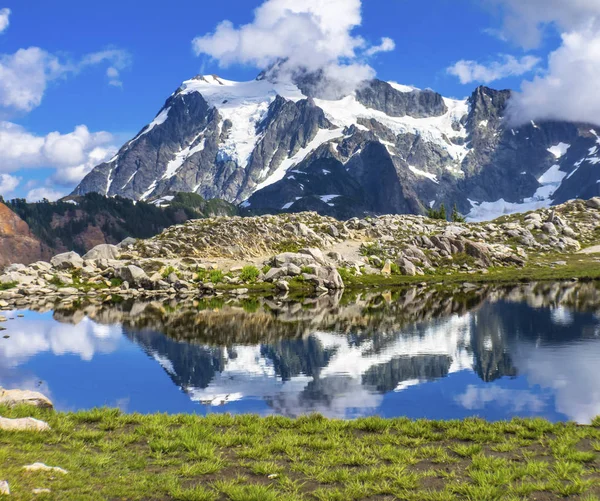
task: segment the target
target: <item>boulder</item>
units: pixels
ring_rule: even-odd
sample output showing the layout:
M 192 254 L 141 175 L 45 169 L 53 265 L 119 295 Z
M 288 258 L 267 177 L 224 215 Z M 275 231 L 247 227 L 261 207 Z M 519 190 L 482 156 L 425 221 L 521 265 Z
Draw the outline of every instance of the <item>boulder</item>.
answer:
M 0 417 L 0 430 L 9 431 L 46 431 L 50 430 L 50 426 L 46 423 L 40 420 L 31 417 L 23 418 L 12 419 Z
M 558 235 L 558 232 L 555 225 L 551 222 L 547 222 L 542 225 L 542 231 L 547 234 L 551 236 L 555 236 Z
M 12 406 L 24 404 L 42 408 L 53 408 L 53 403 L 45 396 L 41 393 L 27 390 L 7 390 L 0 388 L 0 405 L 6 405 L 10 407 Z
M 268 282 L 272 282 L 277 280 L 282 277 L 286 276 L 287 272 L 286 269 L 282 268 L 272 268 L 265 274 L 264 281 Z
M 51 263 L 53 267 L 63 270 L 83 268 L 84 264 L 83 259 L 76 252 L 72 252 L 63 253 L 55 256 L 51 259 Z
M 126 248 L 130 245 L 134 245 L 137 241 L 136 239 L 131 237 L 127 237 L 116 246 L 120 249 L 122 249 Z
M 386 260 L 382 268 L 381 273 L 384 275 L 391 275 L 392 271 L 392 263 L 389 259 L 387 260 Z
M 312 257 L 314 261 L 322 265 L 326 265 L 326 261 L 325 257 L 320 249 L 314 248 L 306 248 L 308 249 L 303 249 L 299 251 L 299 254 L 304 254 L 308 255 Z
M 289 285 L 286 281 L 282 280 L 280 280 L 275 283 L 275 286 L 278 291 L 287 292 L 290 290 Z
M 600 197 L 595 197 L 588 200 L 586 202 L 586 206 L 589 208 L 596 209 L 600 209 Z
M 415 265 L 410 261 L 407 259 L 403 259 L 398 262 L 398 265 L 403 275 L 410 276 L 414 276 L 417 274 L 417 270 Z
M 322 285 L 328 289 L 333 290 L 340 290 L 345 288 L 345 285 L 337 269 L 331 266 L 325 266 L 317 268 L 315 275 L 307 275 L 314 281 L 313 276 L 316 276 L 318 279 L 318 285 Z
M 489 249 L 487 245 L 479 243 L 469 241 L 465 241 L 465 252 L 470 256 L 480 261 L 487 267 L 491 266 L 492 262 L 489 253 Z
M 0 496 L 9 496 L 10 494 L 10 490 L 9 485 L 7 481 L 0 481 Z
M 5 274 L 6 273 L 17 272 L 17 273 L 26 271 L 28 267 L 22 264 L 15 263 L 8 266 L 4 269 Z
M 106 244 L 101 244 L 93 248 L 83 256 L 83 260 L 94 260 L 101 259 L 114 260 L 118 259 L 121 253 L 120 248 L 114 245 Z
M 29 285 L 35 281 L 35 277 L 34 277 L 16 272 L 11 272 L 0 275 L 0 284 L 5 284 L 16 283 L 20 285 Z
M 129 284 L 135 286 L 139 286 L 148 281 L 149 281 L 149 277 L 147 275 L 144 270 L 134 265 L 127 265 L 119 268 L 115 270 L 118 277 Z
M 273 260 L 272 260 L 275 267 L 282 267 L 290 263 L 300 267 L 315 263 L 315 258 L 311 255 L 307 254 L 295 253 L 287 252 L 289 253 L 284 253 L 274 256 Z

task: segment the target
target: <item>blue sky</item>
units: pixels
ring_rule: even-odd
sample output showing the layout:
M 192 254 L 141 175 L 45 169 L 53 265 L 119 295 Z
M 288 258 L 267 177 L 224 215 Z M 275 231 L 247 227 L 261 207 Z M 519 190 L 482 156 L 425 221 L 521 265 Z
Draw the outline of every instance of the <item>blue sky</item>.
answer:
M 220 22 L 227 19 L 236 26 L 254 22 L 253 10 L 265 2 L 254 0 L 227 0 L 216 2 L 181 0 L 167 4 L 161 1 L 105 0 L 101 2 L 84 2 L 72 0 L 8 0 L 0 9 L 0 29 L 3 11 L 8 22 L 0 32 L 0 190 L 6 198 L 47 195 L 52 198 L 69 192 L 96 160 L 112 151 L 151 120 L 166 99 L 182 81 L 198 73 L 215 73 L 232 80 L 252 79 L 259 70 L 239 57 L 242 64 L 233 64 L 226 68 L 219 64 L 220 55 L 195 54 L 191 44 L 194 38 L 212 33 Z M 353 37 L 362 36 L 367 46 L 376 46 L 384 36 L 395 42 L 395 50 L 378 53 L 363 62 L 375 70 L 379 78 L 433 89 L 447 96 L 464 97 L 485 80 L 492 87 L 519 89 L 523 80 L 543 71 L 549 53 L 561 46 L 560 29 L 544 29 L 541 42 L 532 45 L 506 35 L 507 11 L 517 8 L 514 0 L 363 0 L 360 25 L 350 30 Z M 32 90 L 34 97 L 26 103 L 15 91 L 32 85 L 37 77 L 45 84 Z M 460 73 L 451 74 L 447 69 L 461 60 L 477 62 L 477 67 L 465 65 L 461 84 Z M 76 152 L 69 150 L 75 138 L 81 146 Z M 18 54 L 27 55 L 26 63 L 15 62 Z M 512 66 L 518 75 L 504 78 Z M 74 136 L 69 136 L 79 125 L 85 125 Z M 538 22 L 560 23 L 555 18 Z M 516 59 L 506 64 L 509 55 Z M 360 0 L 346 0 L 349 5 Z M 533 4 L 539 0 L 522 0 Z

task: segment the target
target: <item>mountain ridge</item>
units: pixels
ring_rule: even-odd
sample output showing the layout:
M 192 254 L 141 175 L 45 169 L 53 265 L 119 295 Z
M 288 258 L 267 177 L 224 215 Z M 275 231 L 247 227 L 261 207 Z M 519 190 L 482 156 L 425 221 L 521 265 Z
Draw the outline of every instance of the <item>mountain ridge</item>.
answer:
M 314 85 L 279 82 L 265 76 L 249 82 L 234 82 L 212 75 L 188 79 L 169 97 L 153 121 L 122 147 L 113 159 L 96 167 L 72 193 L 80 195 L 93 191 L 109 196 L 118 195 L 136 200 L 158 197 L 168 192 L 189 191 L 207 198 L 222 198 L 252 213 L 310 210 L 342 218 L 371 214 L 394 213 L 423 213 L 430 207 L 457 205 L 461 211 L 475 220 L 522 210 L 530 210 L 577 198 L 590 198 L 599 194 L 599 176 L 592 168 L 598 161 L 598 131 L 591 125 L 562 122 L 541 122 L 512 127 L 504 118 L 512 91 L 478 87 L 467 100 L 448 99 L 431 90 L 422 90 L 379 80 L 367 82 L 351 95 L 336 99 L 323 99 L 319 94 L 306 95 Z

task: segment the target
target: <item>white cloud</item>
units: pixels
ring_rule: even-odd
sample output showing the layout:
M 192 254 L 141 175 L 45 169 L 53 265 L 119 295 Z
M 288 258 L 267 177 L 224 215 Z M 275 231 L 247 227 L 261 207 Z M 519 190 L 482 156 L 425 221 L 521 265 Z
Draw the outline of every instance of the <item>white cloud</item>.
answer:
M 532 120 L 564 120 L 578 122 L 587 122 L 600 125 L 600 96 L 597 82 L 600 75 L 600 32 L 589 30 L 562 34 L 563 45 L 549 56 L 547 72 L 531 81 L 522 82 L 521 92 L 515 94 L 510 102 L 509 115 L 513 123 L 522 123 Z
M 95 166 L 112 157 L 117 152 L 116 140 L 109 132 L 90 132 L 85 125 L 77 126 L 73 132 L 65 134 L 53 132 L 45 136 L 38 136 L 31 133 L 22 127 L 10 122 L 0 122 L 0 171 L 12 172 L 25 168 L 53 167 L 56 171 L 52 180 L 60 185 L 68 186 L 78 182 Z
M 11 109 L 28 112 L 39 106 L 49 83 L 60 78 L 79 73 L 88 67 L 108 62 L 111 72 L 107 74 L 111 85 L 120 85 L 119 72 L 129 66 L 131 62 L 131 58 L 127 52 L 117 49 L 113 49 L 89 54 L 85 56 L 78 62 L 62 61 L 57 57 L 38 47 L 32 47 L 25 49 L 20 49 L 13 54 L 6 54 L 0 55 L 0 106 Z
M 110 64 L 106 71 L 106 74 L 109 80 L 109 85 L 120 87 L 123 85 L 119 75 L 121 71 L 131 66 L 132 58 L 128 52 L 120 49 L 110 49 L 102 51 L 89 54 L 84 57 L 80 63 L 81 68 L 88 66 L 100 64 L 106 62 Z
M 20 178 L 6 174 L 0 174 L 0 195 L 5 197 L 14 191 L 20 182 Z
M 458 77 L 462 84 L 466 84 L 474 82 L 480 82 L 488 84 L 495 81 L 512 76 L 520 76 L 533 70 L 541 61 L 538 57 L 530 56 L 524 56 L 520 60 L 510 55 L 502 55 L 500 61 L 496 61 L 487 65 L 481 64 L 471 60 L 463 60 L 459 61 L 447 69 L 448 73 Z
M 9 24 L 9 19 L 11 12 L 11 10 L 7 8 L 2 8 L 4 9 L 0 9 L 0 34 L 4 32 L 8 28 Z
M 395 43 L 393 39 L 386 37 L 382 37 L 380 45 L 371 47 L 367 49 L 364 53 L 368 56 L 372 56 L 378 53 L 383 52 L 389 52 L 395 50 Z
M 516 42 L 526 49 L 536 48 L 540 46 L 546 32 L 553 30 L 561 34 L 562 44 L 549 54 L 547 67 L 531 80 L 522 82 L 520 93 L 515 93 L 509 103 L 509 118 L 515 126 L 533 120 L 562 120 L 578 122 L 589 122 L 600 126 L 600 94 L 596 92 L 595 83 L 600 75 L 600 0 L 487 0 L 487 4 L 497 5 L 503 18 L 502 36 L 508 41 Z
M 540 45 L 543 37 L 544 30 L 553 25 L 561 32 L 579 31 L 588 27 L 597 31 L 600 27 L 600 2 L 596 0 L 486 0 L 490 3 L 500 6 L 504 17 L 504 21 L 502 33 L 505 37 L 516 41 L 526 49 L 534 48 Z
M 222 21 L 212 33 L 195 38 L 192 43 L 196 55 L 204 54 L 216 59 L 222 68 L 236 63 L 250 65 L 263 69 L 278 62 L 279 78 L 303 71 L 322 71 L 326 80 L 334 80 L 338 86 L 355 88 L 359 82 L 374 77 L 375 71 L 364 61 L 368 56 L 383 50 L 391 50 L 393 43 L 392 39 L 383 39 L 381 45 L 376 48 L 368 46 L 362 37 L 353 34 L 353 30 L 361 24 L 361 0 L 305 0 L 301 2 L 294 0 L 267 0 L 254 11 L 254 21 L 236 28 L 230 21 Z
M 27 49 L 20 49 L 15 53 L 10 55 L 4 54 L 0 56 L 0 106 L 29 112 L 40 104 L 48 83 L 62 76 L 67 72 L 67 68 L 62 65 L 56 57 L 37 47 L 32 47 Z
M 55 201 L 69 194 L 65 191 L 60 191 L 50 187 L 40 187 L 29 191 L 26 196 L 27 202 L 38 202 L 44 199 L 51 201 Z

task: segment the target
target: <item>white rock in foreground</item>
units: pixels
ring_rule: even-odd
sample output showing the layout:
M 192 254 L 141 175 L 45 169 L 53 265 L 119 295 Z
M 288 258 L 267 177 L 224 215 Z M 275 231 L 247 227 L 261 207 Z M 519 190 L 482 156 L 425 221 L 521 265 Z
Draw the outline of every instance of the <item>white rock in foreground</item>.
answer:
M 0 417 L 0 430 L 9 431 L 46 431 L 50 430 L 50 426 L 46 423 L 40 420 L 30 417 L 24 418 L 12 419 Z
M 6 496 L 10 495 L 10 491 L 8 482 L 6 481 L 0 481 L 0 496 L 2 496 L 6 495 Z
M 36 462 L 36 463 L 29 465 L 23 467 L 24 470 L 29 471 L 41 471 L 58 473 L 63 474 L 68 474 L 68 471 L 63 469 L 59 467 L 54 467 L 46 465 L 40 462 Z
M 13 406 L 21 404 L 31 405 L 42 408 L 53 408 L 53 404 L 47 397 L 40 393 L 28 390 L 7 390 L 0 388 L 0 405 L 4 405 Z

